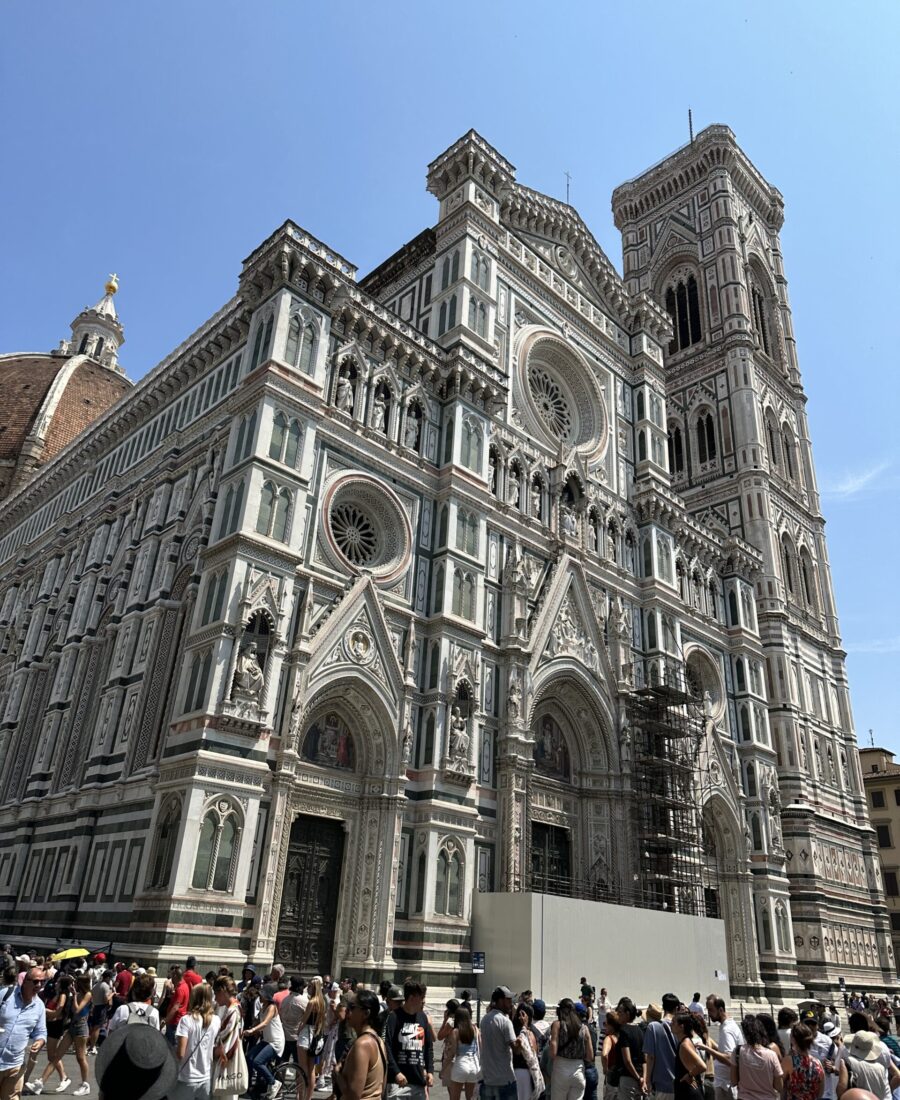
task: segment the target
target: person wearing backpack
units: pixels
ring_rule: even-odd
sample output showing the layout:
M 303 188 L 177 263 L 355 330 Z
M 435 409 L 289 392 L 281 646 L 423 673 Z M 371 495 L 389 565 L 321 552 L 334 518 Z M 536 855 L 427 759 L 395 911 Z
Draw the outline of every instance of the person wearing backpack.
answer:
M 662 997 L 663 1019 L 650 1023 L 645 1033 L 643 1050 L 644 1056 L 644 1090 L 648 1092 L 652 1091 L 659 1097 L 673 1100 L 675 1089 L 675 1073 L 678 1045 L 672 1033 L 671 1022 L 680 1005 L 680 1000 L 676 994 L 668 993 Z
M 159 1011 L 151 1004 L 155 990 L 155 982 L 152 976 L 145 973 L 136 978 L 131 991 L 132 1000 L 116 1009 L 108 1025 L 108 1034 L 121 1026 L 131 1024 L 149 1024 L 158 1030 L 160 1026 Z

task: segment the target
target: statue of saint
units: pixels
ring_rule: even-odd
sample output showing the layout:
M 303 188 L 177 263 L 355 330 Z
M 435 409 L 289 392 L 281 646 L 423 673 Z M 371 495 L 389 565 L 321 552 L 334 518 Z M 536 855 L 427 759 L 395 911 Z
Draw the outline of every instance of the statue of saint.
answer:
M 418 449 L 419 439 L 419 422 L 417 416 L 414 414 L 413 407 L 410 407 L 407 413 L 404 432 L 404 443 L 407 448 L 414 450 Z
M 507 504 L 518 509 L 520 502 L 520 480 L 517 468 L 513 466 L 508 470 L 507 489 Z
M 507 699 L 507 717 L 509 721 L 516 721 L 519 717 L 521 709 L 521 689 L 518 682 L 518 678 L 515 673 L 511 673 Z
M 241 649 L 236 664 L 233 682 L 233 695 L 255 700 L 258 704 L 261 698 L 264 685 L 264 675 L 258 659 L 256 642 L 250 642 Z
M 386 424 L 387 402 L 383 392 L 379 391 L 376 395 L 373 406 L 372 419 L 372 428 L 377 432 L 385 433 Z
M 541 486 L 538 482 L 534 482 L 531 491 L 531 509 L 533 517 L 539 521 L 542 521 L 542 497 Z
M 449 738 L 449 757 L 452 762 L 465 763 L 468 757 L 469 739 L 466 720 L 462 717 L 459 706 L 453 706 L 451 713 L 451 722 Z
M 410 764 L 412 756 L 413 742 L 413 733 L 408 723 L 403 734 L 401 746 L 401 761 L 404 768 Z
M 352 383 L 346 375 L 341 373 L 338 379 L 336 391 L 336 407 L 340 411 L 352 414 L 354 405 L 354 389 Z
M 561 521 L 563 534 L 572 538 L 577 537 L 577 521 L 574 509 L 570 504 L 563 504 L 561 511 Z

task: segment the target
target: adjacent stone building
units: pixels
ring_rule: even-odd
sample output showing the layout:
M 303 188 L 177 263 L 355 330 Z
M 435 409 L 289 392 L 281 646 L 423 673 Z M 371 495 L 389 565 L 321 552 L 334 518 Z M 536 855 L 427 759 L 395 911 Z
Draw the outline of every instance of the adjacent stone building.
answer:
M 895 764 L 893 752 L 872 746 L 860 749 L 863 779 L 869 805 L 872 825 L 875 830 L 893 941 L 895 968 L 900 946 L 900 887 L 897 880 L 900 875 L 900 860 L 896 854 L 900 843 L 900 765 Z
M 516 182 L 514 166 L 472 130 L 428 166 L 438 220 L 361 281 L 351 263 L 289 221 L 245 259 L 235 297 L 7 500 L 0 512 L 0 775 L 0 912 L 13 939 L 115 941 L 138 958 L 282 961 L 294 969 L 378 977 L 419 970 L 433 987 L 469 984 L 473 892 L 535 892 L 671 910 L 726 922 L 731 990 L 745 999 L 889 980 L 895 964 L 873 833 L 867 817 L 781 256 L 782 197 L 751 164 L 727 127 L 714 126 L 612 196 L 625 254 L 621 277 L 573 208 Z

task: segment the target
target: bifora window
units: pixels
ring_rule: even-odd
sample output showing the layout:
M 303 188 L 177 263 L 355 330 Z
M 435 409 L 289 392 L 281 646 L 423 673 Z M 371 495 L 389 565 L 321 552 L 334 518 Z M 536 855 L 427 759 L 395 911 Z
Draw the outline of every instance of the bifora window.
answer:
M 665 296 L 665 307 L 671 319 L 674 331 L 669 347 L 669 354 L 674 354 L 700 341 L 702 337 L 697 283 L 694 275 L 689 275 L 686 280 L 682 279 L 667 289 Z

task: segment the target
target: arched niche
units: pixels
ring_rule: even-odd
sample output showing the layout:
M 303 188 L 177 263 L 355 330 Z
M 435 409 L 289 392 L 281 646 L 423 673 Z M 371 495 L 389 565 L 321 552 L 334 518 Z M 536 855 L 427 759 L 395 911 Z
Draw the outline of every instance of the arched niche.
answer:
M 309 724 L 301 739 L 300 753 L 302 760 L 321 766 L 340 770 L 355 771 L 357 755 L 353 735 L 348 725 L 337 711 L 330 710 L 323 713 Z

